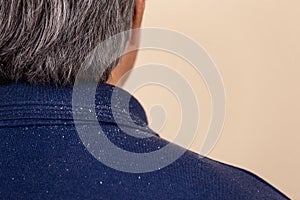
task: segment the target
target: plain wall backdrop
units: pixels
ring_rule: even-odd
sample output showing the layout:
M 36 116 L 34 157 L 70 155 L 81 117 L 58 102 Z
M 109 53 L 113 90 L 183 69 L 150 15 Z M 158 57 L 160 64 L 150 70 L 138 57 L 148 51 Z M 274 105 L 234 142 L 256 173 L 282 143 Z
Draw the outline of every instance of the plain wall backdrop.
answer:
M 146 15 L 144 21 L 144 27 L 160 27 L 178 31 L 192 38 L 202 45 L 216 64 L 223 78 L 227 99 L 227 112 L 225 124 L 221 137 L 213 150 L 208 157 L 250 170 L 266 180 L 293 199 L 300 199 L 300 143 L 300 24 L 300 1 L 296 0 L 212 0 L 147 0 Z M 175 69 L 187 77 L 198 95 L 201 118 L 198 135 L 190 149 L 199 153 L 204 136 L 208 128 L 211 113 L 210 96 L 201 77 L 196 76 L 191 66 L 180 58 L 169 53 L 156 50 L 145 50 L 140 52 L 136 66 L 149 63 L 159 63 L 167 65 Z M 165 111 L 166 119 L 163 128 L 155 127 L 162 137 L 173 140 L 180 125 L 180 106 L 174 95 L 161 86 L 150 84 L 138 89 L 134 94 L 142 103 L 148 113 L 151 122 L 155 121 L 155 114 L 151 116 L 151 109 L 153 105 L 161 104 Z

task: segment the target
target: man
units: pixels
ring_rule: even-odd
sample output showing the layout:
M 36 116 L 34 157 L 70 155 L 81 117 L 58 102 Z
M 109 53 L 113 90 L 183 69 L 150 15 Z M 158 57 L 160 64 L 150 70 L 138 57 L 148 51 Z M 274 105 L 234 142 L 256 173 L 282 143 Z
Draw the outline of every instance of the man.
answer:
M 137 100 L 128 93 L 104 82 L 116 83 L 121 76 L 132 67 L 136 56 L 136 51 L 124 56 L 121 61 L 117 59 L 112 63 L 108 62 L 114 52 L 124 53 L 127 42 L 131 45 L 137 45 L 138 35 L 132 34 L 129 42 L 129 34 L 122 35 L 122 40 L 113 41 L 99 56 L 102 64 L 81 67 L 98 44 L 121 32 L 140 27 L 145 5 L 145 0 L 25 0 L 0 0 L 0 18 L 1 22 L 0 33 L 0 102 L 0 199 L 175 199 L 289 199 L 263 180 L 249 172 L 208 159 L 186 150 L 182 156 L 172 163 L 152 171 L 142 173 L 139 164 L 131 163 L 132 168 L 124 171 L 115 169 L 129 163 L 114 162 L 111 167 L 101 160 L 108 160 L 114 149 L 102 149 L 97 159 L 89 149 L 89 145 L 103 146 L 103 141 L 85 139 L 91 137 L 93 128 L 99 126 L 110 142 L 119 148 L 136 155 L 154 152 L 170 144 L 148 128 L 146 116 L 143 109 Z M 92 111 L 84 98 L 94 91 L 89 87 L 93 81 L 99 82 L 96 92 L 94 109 L 98 120 L 90 120 L 86 114 Z M 72 95 L 76 89 L 81 91 L 83 100 L 76 104 Z M 76 79 L 85 80 L 75 89 L 74 85 Z M 174 153 L 183 149 L 175 145 L 171 145 Z M 124 103 L 124 99 L 130 99 L 129 104 Z M 153 158 L 153 163 L 163 158 Z M 83 76 L 76 75 L 83 70 Z M 129 108 L 128 112 L 124 112 L 125 106 Z M 101 70 L 101 78 L 96 75 Z M 119 115 L 117 123 L 115 114 Z M 88 145 L 85 141 L 92 141 Z M 115 66 L 115 71 L 110 75 Z M 128 122 L 134 120 L 134 124 Z

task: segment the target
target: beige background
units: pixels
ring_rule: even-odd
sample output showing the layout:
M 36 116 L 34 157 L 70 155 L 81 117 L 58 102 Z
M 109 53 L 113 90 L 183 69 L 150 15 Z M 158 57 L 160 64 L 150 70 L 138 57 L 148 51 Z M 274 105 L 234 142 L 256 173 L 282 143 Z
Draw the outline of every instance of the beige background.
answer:
M 219 141 L 213 150 L 208 156 L 217 160 L 247 169 L 257 174 L 294 199 L 300 199 L 300 116 L 300 1 L 296 0 L 285 1 L 281 0 L 196 0 L 148 0 L 144 27 L 160 27 L 176 30 L 193 38 L 205 48 L 218 67 L 223 78 L 227 97 L 227 113 L 224 130 Z M 189 64 L 174 55 L 165 52 L 150 50 L 140 52 L 137 65 L 154 62 L 169 65 L 184 75 L 191 83 L 198 95 L 202 116 L 198 135 L 190 149 L 199 153 L 204 134 L 208 127 L 211 110 L 208 92 L 201 77 L 197 77 Z M 164 127 L 154 127 L 162 137 L 172 140 L 176 135 L 180 122 L 180 107 L 174 96 L 162 87 L 150 84 L 141 88 L 135 92 L 135 96 L 141 101 L 147 110 L 151 121 L 150 109 L 153 105 L 160 104 L 164 107 L 167 119 Z

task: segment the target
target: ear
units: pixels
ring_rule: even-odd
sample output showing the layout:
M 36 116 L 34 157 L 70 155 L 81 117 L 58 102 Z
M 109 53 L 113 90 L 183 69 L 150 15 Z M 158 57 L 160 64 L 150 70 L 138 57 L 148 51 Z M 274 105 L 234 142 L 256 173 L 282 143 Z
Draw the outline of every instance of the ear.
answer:
M 132 29 L 141 28 L 141 26 L 144 14 L 146 0 L 135 0 L 135 7 L 133 19 Z
M 128 53 L 122 57 L 122 58 L 120 62 L 112 72 L 110 77 L 107 83 L 119 86 L 122 86 L 128 77 L 128 73 L 126 72 L 130 72 L 134 66 L 138 51 L 139 50 L 133 50 L 132 52 L 132 49 L 138 49 L 138 48 L 140 41 L 140 30 L 142 23 L 145 7 L 146 0 L 135 0 L 135 7 L 132 26 L 133 31 L 132 32 L 130 40 L 128 46 Z

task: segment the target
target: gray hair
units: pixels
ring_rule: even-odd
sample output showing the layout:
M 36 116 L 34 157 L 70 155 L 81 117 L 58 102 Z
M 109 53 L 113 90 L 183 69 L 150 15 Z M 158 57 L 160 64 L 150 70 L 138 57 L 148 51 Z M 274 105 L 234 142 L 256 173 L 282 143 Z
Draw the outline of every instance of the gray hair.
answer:
M 102 42 L 119 33 L 130 30 L 134 12 L 134 0 L 0 0 L 0 83 L 23 81 L 35 84 L 44 84 L 67 85 L 74 84 L 76 76 L 82 64 L 85 63 L 91 52 Z M 96 58 L 109 65 L 94 66 L 94 70 L 103 72 L 101 77 L 92 77 L 103 83 L 108 79 L 112 68 L 118 64 L 119 58 L 110 64 L 106 63 L 112 52 L 118 50 L 120 53 L 124 51 L 129 38 L 129 34 L 125 34 L 121 41 L 115 41 L 107 52 L 102 51 L 101 58 Z

